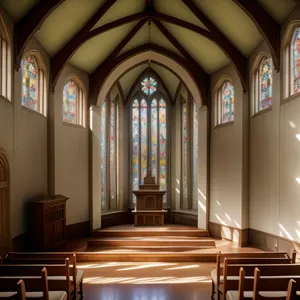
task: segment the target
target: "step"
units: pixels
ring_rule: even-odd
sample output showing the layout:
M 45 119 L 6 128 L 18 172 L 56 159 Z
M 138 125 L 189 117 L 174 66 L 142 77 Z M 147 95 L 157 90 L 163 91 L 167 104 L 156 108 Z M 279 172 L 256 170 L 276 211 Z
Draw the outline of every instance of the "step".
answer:
M 146 251 L 140 252 L 130 252 L 119 254 L 121 253 L 101 252 L 77 252 L 77 261 L 80 262 L 90 263 L 101 262 L 216 262 L 217 249 L 213 249 L 208 253 L 195 253 L 183 252 L 185 253 L 177 252 L 150 252 Z
M 213 239 L 209 239 L 184 237 L 180 238 L 181 237 L 168 237 L 170 238 L 162 237 L 155 237 L 151 238 L 147 237 L 138 238 L 140 237 L 123 238 L 119 238 L 113 237 L 115 238 L 99 238 L 89 239 L 87 242 L 87 247 L 110 247 L 133 246 L 190 246 L 204 246 L 215 247 L 215 242 Z
M 110 230 L 108 229 L 96 230 L 92 232 L 91 236 L 95 238 L 100 237 L 140 237 L 161 236 L 179 236 L 202 237 L 208 237 L 210 236 L 208 231 L 206 230 L 197 230 L 199 229 L 191 230 L 167 230 L 156 228 L 156 230 L 141 229 L 135 230 Z
M 99 252 L 123 253 L 133 251 L 160 252 L 175 252 L 194 251 L 208 249 L 213 249 L 216 247 L 210 246 L 121 246 L 116 248 L 110 247 L 90 247 L 85 250 L 88 252 L 96 252 L 101 253 Z

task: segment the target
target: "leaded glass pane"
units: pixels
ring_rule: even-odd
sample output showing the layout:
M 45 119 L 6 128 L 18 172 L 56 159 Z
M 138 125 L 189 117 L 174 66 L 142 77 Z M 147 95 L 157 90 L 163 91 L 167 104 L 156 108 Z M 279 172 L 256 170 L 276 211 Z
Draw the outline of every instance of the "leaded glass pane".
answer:
M 148 124 L 147 123 L 147 104 L 145 100 L 143 99 L 141 102 L 141 178 L 140 180 L 142 181 L 146 175 L 147 173 L 147 147 L 148 143 L 147 138 L 148 140 L 147 128 Z
M 156 177 L 157 179 L 157 160 L 158 142 L 158 131 L 157 133 L 158 126 L 158 122 L 157 124 L 158 119 L 157 112 L 158 114 L 157 104 L 157 100 L 155 99 L 152 100 L 151 109 L 151 142 L 152 148 L 151 146 L 152 154 L 151 152 L 152 160 L 152 175 Z
M 23 90 L 22 105 L 33 110 L 38 111 L 38 76 L 39 72 L 37 64 L 34 57 L 32 56 L 27 56 L 23 58 L 22 63 L 22 84 Z
M 75 124 L 77 123 L 77 115 L 76 110 L 77 112 L 77 107 L 78 91 L 79 93 L 78 87 L 74 80 L 69 80 L 65 85 L 63 91 L 63 121 Z
M 159 107 L 159 134 L 160 156 L 160 174 L 159 183 L 162 189 L 165 190 L 167 189 L 167 183 L 166 185 L 167 175 L 167 123 L 167 119 L 166 104 L 164 100 L 160 98 Z M 165 199 L 167 197 L 164 197 L 164 201 Z
M 292 41 L 292 61 L 293 87 L 294 93 L 296 93 L 300 91 L 300 27 L 297 27 L 295 30 Z
M 226 81 L 222 86 L 222 123 L 224 123 L 234 121 L 234 89 L 232 84 L 228 81 Z
M 264 58 L 261 63 L 260 68 L 260 93 L 259 110 L 262 110 L 267 108 L 271 106 L 272 104 L 272 59 L 270 58 Z
M 106 209 L 106 141 L 106 125 L 105 127 L 106 121 L 106 103 L 104 102 L 101 107 L 101 118 L 100 123 L 101 121 L 100 128 L 100 142 L 101 170 L 101 207 L 103 211 Z
M 157 82 L 151 77 L 146 77 L 141 83 L 141 90 L 147 95 L 152 95 L 157 89 Z
M 185 102 L 182 107 L 182 152 L 183 158 L 182 177 L 183 200 L 183 204 L 186 205 L 188 204 L 188 106 L 186 102 Z M 182 207 L 185 208 L 187 207 Z
M 139 104 L 138 100 L 134 100 L 133 102 L 132 111 L 132 187 L 133 191 L 138 189 L 139 181 L 139 163 L 140 143 L 140 139 L 139 128 L 140 124 L 139 111 Z M 135 197 L 133 194 L 133 199 L 135 202 Z
M 193 102 L 193 205 L 192 209 L 197 209 L 198 207 L 198 193 L 197 189 L 198 185 L 198 113 L 197 104 L 195 100 Z
M 116 208 L 116 184 L 117 186 L 116 177 L 116 105 L 115 101 L 111 101 L 110 114 L 110 186 L 111 208 L 112 209 Z

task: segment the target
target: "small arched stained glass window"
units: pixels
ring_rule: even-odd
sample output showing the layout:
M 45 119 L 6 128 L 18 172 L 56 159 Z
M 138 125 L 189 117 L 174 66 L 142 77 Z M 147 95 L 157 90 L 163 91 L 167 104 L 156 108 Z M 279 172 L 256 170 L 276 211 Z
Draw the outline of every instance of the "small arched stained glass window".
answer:
M 38 79 L 39 69 L 38 71 L 38 66 L 34 57 L 30 55 L 24 57 L 22 61 L 23 81 L 22 79 L 23 90 L 22 105 L 33 110 L 39 111 L 38 110 L 38 86 L 39 84 Z
M 259 111 L 267 108 L 271 106 L 272 104 L 272 59 L 270 58 L 265 57 L 264 59 L 263 57 L 260 67 L 260 90 L 259 107 Z
M 297 27 L 295 30 L 292 40 L 292 67 L 293 85 L 293 92 L 296 93 L 300 91 L 300 27 Z
M 141 90 L 147 95 L 152 95 L 157 89 L 157 82 L 151 77 L 146 77 L 141 83 Z
M 77 120 L 77 112 L 78 92 L 78 87 L 74 80 L 70 80 L 65 84 L 63 92 L 63 121 L 71 123 L 76 124 Z
M 222 110 L 221 108 L 222 116 L 222 123 L 224 123 L 234 121 L 234 90 L 233 86 L 229 81 L 225 81 L 222 86 Z

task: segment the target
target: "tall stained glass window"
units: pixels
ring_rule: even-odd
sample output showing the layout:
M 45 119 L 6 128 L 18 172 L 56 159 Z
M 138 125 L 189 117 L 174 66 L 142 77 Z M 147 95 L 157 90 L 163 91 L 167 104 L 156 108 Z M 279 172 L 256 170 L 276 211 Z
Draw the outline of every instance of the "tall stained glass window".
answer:
M 23 90 L 22 105 L 30 109 L 37 111 L 39 111 L 39 97 L 38 93 L 39 83 L 39 71 L 38 66 L 36 60 L 34 56 L 28 55 L 29 56 L 25 56 L 22 60 L 22 84 Z
M 189 134 L 188 113 L 188 105 L 187 101 L 182 99 L 182 106 L 181 110 L 182 116 L 182 139 L 181 137 L 182 145 L 182 163 L 181 172 L 182 176 L 181 185 L 182 189 L 181 204 L 181 208 L 186 209 L 190 208 L 189 207 L 189 192 L 188 194 L 189 188 L 189 180 L 188 176 L 189 170 L 189 161 L 188 157 L 189 149 Z
M 300 91 L 300 27 L 296 27 L 292 40 L 291 47 L 292 54 L 291 52 L 292 57 L 291 61 L 292 65 L 293 88 L 293 93 L 296 93 Z
M 119 204 L 118 199 L 118 103 L 117 99 L 112 100 L 106 99 L 101 108 L 100 132 L 101 136 L 100 135 L 101 177 L 101 206 L 102 212 L 112 211 L 118 209 Z
M 131 161 L 132 190 L 138 189 L 138 185 L 143 183 L 143 180 L 146 175 L 147 170 L 151 168 L 152 174 L 156 179 L 156 183 L 160 184 L 161 188 L 167 190 L 168 173 L 167 160 L 167 155 L 168 149 L 167 144 L 168 140 L 167 135 L 167 104 L 159 89 L 157 81 L 152 76 L 148 76 L 140 82 L 140 89 L 137 93 L 132 102 L 131 113 L 132 120 L 131 124 L 132 128 L 132 156 Z M 132 194 L 133 203 L 135 203 L 135 196 Z M 166 195 L 163 202 L 167 201 Z
M 195 100 L 193 100 L 193 153 L 192 151 L 193 157 L 193 199 L 192 208 L 197 210 L 198 206 L 198 156 L 198 111 L 197 104 Z
M 272 104 L 272 59 L 266 57 L 262 59 L 260 67 L 260 91 L 259 106 L 259 110 L 262 110 L 267 108 L 271 106 Z
M 77 123 L 77 113 L 78 91 L 78 87 L 74 80 L 70 80 L 65 84 L 63 92 L 63 121 L 75 124 Z
M 69 123 L 79 125 L 84 125 L 84 108 L 83 95 L 83 91 L 74 79 L 69 79 L 64 86 L 63 93 L 63 108 L 62 106 L 63 121 Z
M 234 121 L 234 90 L 233 86 L 229 81 L 225 81 L 222 86 L 222 123 L 226 123 L 229 122 Z

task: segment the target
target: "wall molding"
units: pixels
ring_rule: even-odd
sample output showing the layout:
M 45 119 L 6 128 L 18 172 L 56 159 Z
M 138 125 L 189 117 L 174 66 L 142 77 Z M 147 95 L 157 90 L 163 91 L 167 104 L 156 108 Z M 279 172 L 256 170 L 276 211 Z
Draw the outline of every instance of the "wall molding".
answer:
M 219 223 L 209 222 L 209 231 L 212 237 L 217 238 L 219 238 L 231 241 L 235 243 L 240 247 L 244 247 L 248 245 L 248 228 L 244 229 L 237 228 L 220 224 Z
M 174 211 L 172 212 L 173 218 L 172 216 L 173 222 L 174 224 L 178 224 L 197 227 L 198 225 L 198 215 L 187 211 L 188 212 L 182 211 Z

